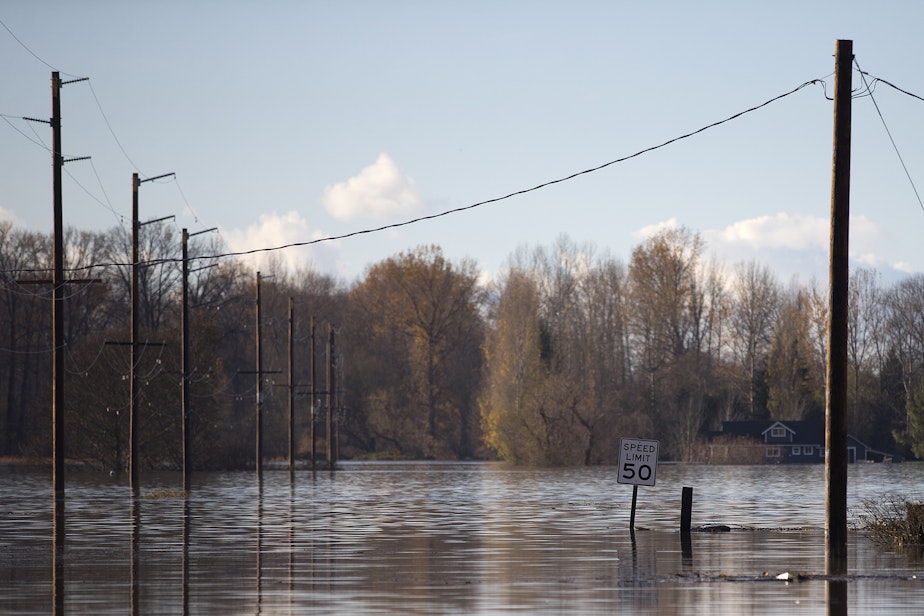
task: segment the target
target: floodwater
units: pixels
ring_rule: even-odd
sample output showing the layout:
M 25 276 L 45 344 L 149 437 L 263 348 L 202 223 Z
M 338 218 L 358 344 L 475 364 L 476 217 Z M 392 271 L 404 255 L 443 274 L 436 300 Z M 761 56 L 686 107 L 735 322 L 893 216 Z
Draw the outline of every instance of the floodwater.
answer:
M 924 614 L 924 560 L 919 549 L 900 550 L 875 544 L 859 532 L 850 532 L 847 574 L 826 577 L 824 551 L 824 470 L 822 466 L 659 466 L 656 487 L 639 487 L 635 534 L 628 532 L 632 487 L 616 483 L 616 468 L 522 469 L 491 463 L 344 463 L 339 471 L 266 471 L 261 482 L 252 472 L 195 474 L 190 495 L 182 496 L 180 474 L 142 474 L 142 498 L 132 501 L 125 478 L 69 470 L 62 532 L 56 536 L 50 470 L 0 466 L 0 613 L 7 614 L 507 614 L 610 613 L 645 614 Z M 848 503 L 854 518 L 863 499 L 889 494 L 924 501 L 924 463 L 851 466 Z M 693 526 L 729 525 L 731 533 L 694 532 L 685 544 L 678 530 L 682 487 L 693 487 Z M 794 582 L 776 580 L 783 572 L 795 576 Z

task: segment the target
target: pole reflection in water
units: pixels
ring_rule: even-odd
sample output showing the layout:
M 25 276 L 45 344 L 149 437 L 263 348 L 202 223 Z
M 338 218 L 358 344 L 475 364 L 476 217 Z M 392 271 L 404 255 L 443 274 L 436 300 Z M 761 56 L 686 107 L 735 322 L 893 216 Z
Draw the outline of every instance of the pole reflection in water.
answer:
M 688 532 L 681 532 L 681 541 L 682 555 L 683 573 L 691 573 L 693 570 L 693 554 L 691 534 Z
M 828 616 L 848 616 L 848 596 L 847 577 L 848 569 L 846 553 L 841 555 L 834 555 L 829 548 L 826 552 L 826 574 L 830 578 L 825 582 L 827 610 Z
M 65 539 L 65 502 L 63 497 L 55 497 L 54 501 L 53 524 L 53 596 L 54 615 L 64 615 L 64 561 Z
M 259 614 L 262 613 L 262 536 L 263 514 L 263 479 L 261 475 L 258 475 L 257 486 L 257 495 L 256 534 L 256 564 L 255 568 L 256 586 L 256 606 L 255 613 Z
M 130 573 L 131 583 L 130 587 L 131 603 L 131 614 L 134 616 L 139 614 L 140 590 L 140 544 L 141 524 L 140 497 L 133 496 L 131 500 L 132 505 L 131 510 L 132 521 L 131 524 Z
M 190 569 L 189 556 L 190 526 L 191 522 L 190 515 L 189 493 L 184 493 L 183 511 L 182 550 L 182 613 L 185 616 L 189 613 L 189 573 Z
M 88 472 L 76 474 L 68 493 L 65 537 L 63 506 L 48 511 L 49 492 L 43 471 L 0 469 L 0 614 L 240 613 L 583 613 L 844 614 L 863 615 L 924 614 L 924 561 L 918 552 L 880 547 L 856 531 L 851 537 L 849 566 L 826 560 L 822 510 L 822 468 L 665 467 L 662 487 L 645 491 L 646 528 L 628 532 L 629 493 L 617 491 L 612 469 L 525 469 L 486 464 L 347 463 L 340 473 L 300 474 L 294 481 L 284 472 L 269 472 L 257 486 L 252 472 L 204 473 L 186 500 L 169 489 L 135 500 L 126 497 L 127 482 L 104 480 Z M 882 492 L 903 493 L 924 485 L 924 464 L 857 466 L 851 499 L 868 498 Z M 677 536 L 676 495 L 680 485 L 694 481 L 711 486 L 711 496 L 697 505 L 697 522 L 730 524 L 729 533 L 694 532 L 689 544 Z M 152 483 L 177 487 L 179 474 L 151 474 Z M 782 573 L 796 574 L 792 582 L 778 581 Z
M 289 480 L 290 488 L 288 506 L 288 574 L 288 605 L 291 612 L 294 602 L 295 586 L 294 582 L 295 578 L 295 550 L 296 552 L 294 513 L 296 493 L 295 486 L 295 475 L 290 467 Z

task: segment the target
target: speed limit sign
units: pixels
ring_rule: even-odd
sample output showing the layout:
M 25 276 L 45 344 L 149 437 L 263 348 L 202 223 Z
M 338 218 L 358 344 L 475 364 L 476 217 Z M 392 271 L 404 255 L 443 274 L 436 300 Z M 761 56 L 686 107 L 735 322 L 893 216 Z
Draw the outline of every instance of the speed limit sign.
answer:
M 659 445 L 659 441 L 651 440 L 621 438 L 617 481 L 621 484 L 625 484 L 651 486 L 655 485 Z

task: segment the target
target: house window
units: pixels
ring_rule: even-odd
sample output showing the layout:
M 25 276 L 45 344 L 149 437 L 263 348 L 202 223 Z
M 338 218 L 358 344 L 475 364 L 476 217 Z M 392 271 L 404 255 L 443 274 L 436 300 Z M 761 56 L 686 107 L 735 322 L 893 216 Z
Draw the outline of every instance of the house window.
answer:
M 812 446 L 803 446 L 803 450 L 802 451 L 803 455 L 814 455 L 814 447 Z
M 780 447 L 769 447 L 766 451 L 766 458 L 779 458 L 781 454 Z
M 792 447 L 792 455 L 794 456 L 798 456 L 802 454 L 802 452 L 801 447 L 797 446 L 793 446 L 795 447 Z
M 774 426 L 771 430 L 771 437 L 776 438 L 781 438 L 786 436 L 786 429 L 781 426 Z

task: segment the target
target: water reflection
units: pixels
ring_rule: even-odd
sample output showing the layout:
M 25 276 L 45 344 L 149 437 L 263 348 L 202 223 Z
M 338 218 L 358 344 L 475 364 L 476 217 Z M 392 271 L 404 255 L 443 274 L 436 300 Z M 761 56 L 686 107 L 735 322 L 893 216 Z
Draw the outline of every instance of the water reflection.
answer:
M 639 491 L 638 528 L 629 533 L 630 489 L 617 485 L 611 468 L 528 470 L 486 464 L 348 464 L 338 473 L 267 472 L 258 484 L 251 473 L 201 474 L 188 498 L 181 495 L 181 476 L 151 474 L 142 498 L 131 499 L 122 482 L 77 473 L 69 480 L 66 533 L 63 510 L 43 508 L 52 493 L 45 472 L 0 470 L 0 613 L 221 613 L 473 613 L 523 611 L 532 613 L 595 612 L 740 614 L 847 613 L 919 614 L 924 606 L 924 569 L 919 552 L 880 548 L 853 534 L 843 575 L 830 575 L 824 549 L 822 475 L 813 469 L 668 467 L 659 470 L 659 486 Z M 850 484 L 853 503 L 883 491 L 883 485 L 913 498 L 924 477 L 924 464 L 856 470 Z M 732 533 L 679 533 L 681 486 L 696 486 L 692 526 L 725 523 Z M 795 574 L 792 583 L 775 579 L 783 572 Z
M 59 615 L 64 613 L 64 560 L 63 556 L 65 545 L 66 530 L 65 517 L 65 498 L 56 496 L 54 500 L 53 525 L 53 573 L 53 598 L 54 614 Z
M 130 570 L 131 590 L 130 594 L 131 606 L 131 614 L 134 616 L 139 613 L 140 589 L 140 561 L 141 555 L 140 550 L 141 528 L 141 504 L 139 498 L 135 497 L 131 497 L 131 540 L 130 549 L 131 563 Z

